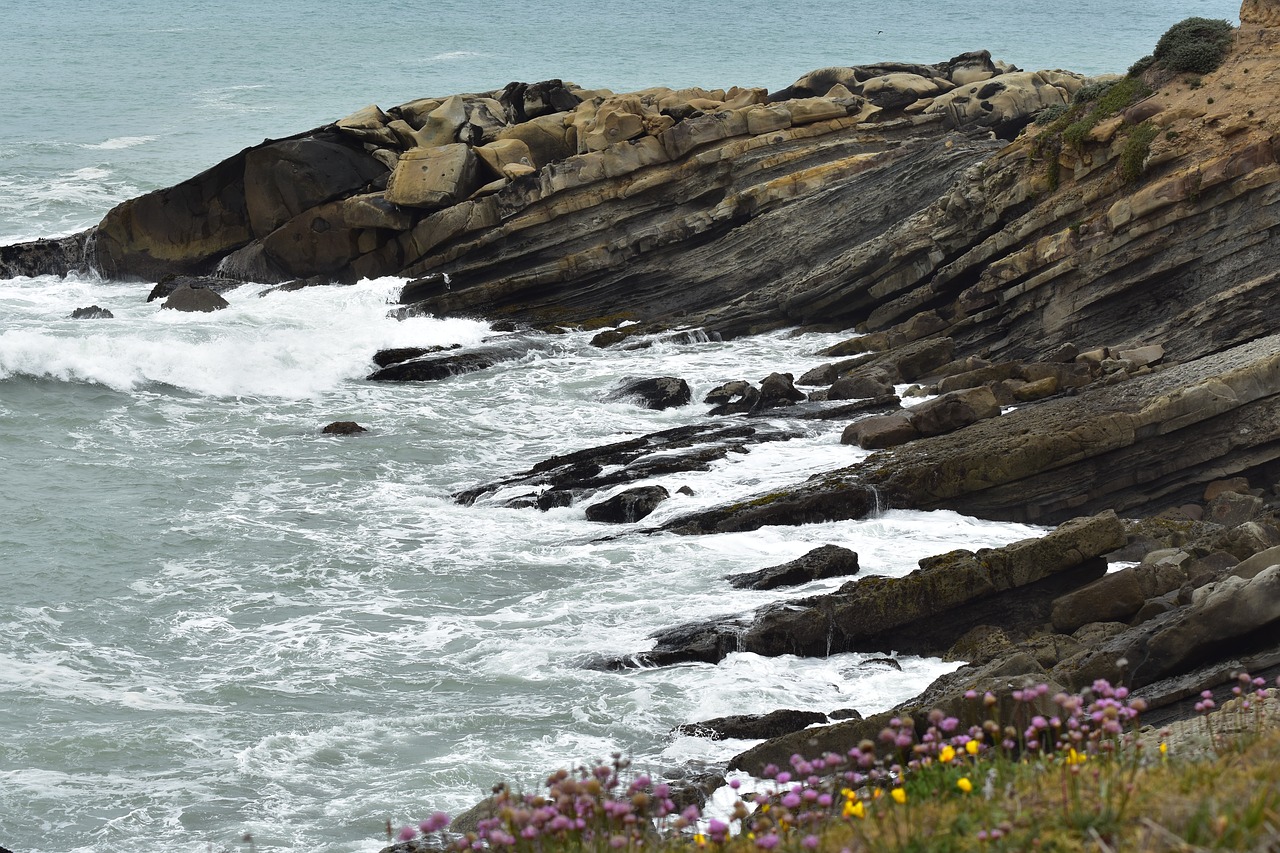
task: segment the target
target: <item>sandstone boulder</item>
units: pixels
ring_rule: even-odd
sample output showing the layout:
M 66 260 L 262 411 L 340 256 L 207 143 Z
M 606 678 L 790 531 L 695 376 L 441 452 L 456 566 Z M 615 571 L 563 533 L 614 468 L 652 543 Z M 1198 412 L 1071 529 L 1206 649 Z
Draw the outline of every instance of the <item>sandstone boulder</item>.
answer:
M 571 143 L 565 124 L 566 113 L 558 112 L 540 116 L 525 122 L 508 126 L 495 134 L 498 140 L 514 139 L 523 142 L 529 149 L 533 168 L 539 169 L 549 163 L 561 160 L 576 153 L 576 144 Z
M 919 438 L 920 434 L 913 425 L 908 412 L 897 412 L 884 415 L 868 417 L 850 424 L 842 433 L 841 443 L 849 445 L 855 444 L 866 450 L 879 450 L 898 446 Z
M 952 432 L 982 420 L 1000 416 L 1000 406 L 990 388 L 981 387 L 961 390 L 942 395 L 912 408 L 909 413 L 911 425 L 923 436 L 941 435 Z
M 446 207 L 464 199 L 479 187 L 478 160 L 471 147 L 461 142 L 433 148 L 419 148 L 410 150 L 403 155 L 387 186 L 386 197 L 389 202 L 401 206 L 432 209 Z
M 938 96 L 926 110 L 926 114 L 942 114 L 953 127 L 975 125 L 991 128 L 1000 138 L 1011 139 L 1030 123 L 1035 114 L 1046 107 L 1067 105 L 1082 83 L 1083 77 L 1062 72 L 1041 71 L 1004 74 L 989 80 L 971 83 Z

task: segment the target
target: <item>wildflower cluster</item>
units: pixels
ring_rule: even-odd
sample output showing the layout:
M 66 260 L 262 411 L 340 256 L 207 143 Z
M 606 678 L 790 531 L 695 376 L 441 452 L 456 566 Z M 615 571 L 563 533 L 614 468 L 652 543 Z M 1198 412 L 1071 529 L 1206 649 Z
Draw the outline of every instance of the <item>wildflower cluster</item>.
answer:
M 446 837 L 447 817 L 441 813 L 402 831 L 399 839 L 464 853 L 475 850 L 554 851 L 715 848 L 715 852 L 840 850 L 918 849 L 920 834 L 944 833 L 950 849 L 1014 850 L 1051 842 L 1046 833 L 1064 831 L 1095 839 L 1112 839 L 1123 830 L 1136 788 L 1137 773 L 1145 766 L 1165 766 L 1168 743 L 1160 743 L 1158 765 L 1144 762 L 1138 728 L 1146 702 L 1101 679 L 1081 694 L 1051 693 L 1045 684 L 1028 686 L 1005 697 L 970 691 L 953 715 L 936 709 L 922 719 L 892 718 L 876 738 L 813 759 L 793 754 L 787 769 L 767 766 L 757 791 L 747 793 L 736 779 L 728 784 L 738 795 L 726 813 L 704 816 L 695 805 L 678 812 L 668 786 L 629 771 L 629 762 L 615 754 L 611 763 L 558 771 L 547 778 L 545 794 L 516 794 L 504 785 L 495 786 L 490 816 L 472 832 Z M 1263 680 L 1241 675 L 1233 691 L 1238 719 L 1253 715 L 1260 732 L 1269 692 Z M 1217 706 L 1207 691 L 1195 708 L 1206 715 Z M 1264 822 L 1272 805 L 1265 799 L 1255 809 Z

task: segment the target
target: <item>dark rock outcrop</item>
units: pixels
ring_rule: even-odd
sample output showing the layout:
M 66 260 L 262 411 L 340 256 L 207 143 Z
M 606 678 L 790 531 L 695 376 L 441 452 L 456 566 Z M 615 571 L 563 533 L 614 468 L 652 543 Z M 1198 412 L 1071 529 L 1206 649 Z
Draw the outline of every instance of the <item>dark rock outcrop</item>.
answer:
M 618 523 L 633 523 L 641 520 L 651 514 L 658 505 L 669 498 L 670 494 L 665 487 L 654 485 L 629 489 L 599 503 L 588 506 L 585 511 L 587 519 L 595 522 Z
M 108 309 L 94 305 L 74 309 L 70 315 L 70 319 L 110 319 L 114 318 L 114 314 Z
M 737 715 L 711 719 L 695 723 L 686 724 L 676 727 L 673 733 L 719 740 L 728 738 L 741 739 L 754 739 L 773 738 L 796 731 L 802 730 L 813 724 L 827 722 L 827 715 L 816 712 L 781 709 L 766 714 L 756 715 Z
M 329 424 L 322 428 L 321 434 L 345 436 L 361 434 L 369 431 L 366 428 L 353 421 L 337 421 Z
M 425 348 L 420 355 L 392 361 L 367 376 L 372 381 L 418 382 L 443 380 L 456 375 L 488 369 L 500 363 L 514 361 L 539 353 L 549 352 L 554 347 L 551 339 L 542 335 L 513 335 L 496 338 L 476 346 L 460 349 L 451 348 L 445 349 Z
M 659 410 L 687 405 L 691 400 L 691 391 L 686 381 L 675 377 L 659 377 L 655 378 L 635 380 L 624 383 L 607 396 L 606 400 L 634 400 L 645 408 Z
M 754 572 L 727 576 L 730 586 L 740 589 L 769 590 L 787 586 L 796 586 L 816 580 L 857 574 L 859 570 L 858 555 L 849 549 L 833 545 L 826 545 L 815 549 L 793 561 Z

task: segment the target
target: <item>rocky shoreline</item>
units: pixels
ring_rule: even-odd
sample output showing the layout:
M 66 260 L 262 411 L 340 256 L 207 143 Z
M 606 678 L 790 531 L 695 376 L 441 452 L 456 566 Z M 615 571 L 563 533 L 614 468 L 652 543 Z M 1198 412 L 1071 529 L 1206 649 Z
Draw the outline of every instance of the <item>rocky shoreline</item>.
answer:
M 1130 685 L 1157 714 L 1186 715 L 1186 698 L 1224 686 L 1240 668 L 1268 677 L 1280 668 L 1280 131 L 1280 2 L 1246 0 L 1231 50 L 1218 70 L 1193 77 L 1152 66 L 1123 79 L 1089 81 L 1064 71 L 1020 72 L 976 51 L 933 66 L 899 63 L 816 70 L 786 89 L 656 90 L 618 94 L 554 80 L 365 110 L 331 125 L 250 148 L 182 184 L 125 202 L 80 236 L 0 248 L 0 277 L 86 271 L 159 282 L 152 296 L 179 310 L 218 310 L 222 292 L 247 279 L 299 288 L 387 275 L 407 276 L 398 315 L 481 315 L 503 333 L 475 349 L 414 348 L 379 353 L 370 381 L 435 381 L 549 349 L 565 325 L 597 330 L 596 346 L 643 347 L 673 335 L 690 342 L 788 327 L 857 331 L 815 371 L 729 379 L 704 400 L 714 409 L 688 426 L 551 459 L 455 496 L 463 504 L 494 498 L 529 511 L 580 504 L 590 520 L 634 525 L 623 534 L 705 534 L 864 517 L 885 508 L 950 509 L 985 518 L 1058 525 L 1049 535 L 997 549 L 932 556 L 906 578 L 857 577 L 833 593 L 768 606 L 713 624 L 677 625 L 628 658 L 594 663 L 608 669 L 720 660 L 731 651 L 819 656 L 854 650 L 934 655 L 970 663 L 891 712 L 829 724 L 802 710 L 732 725 L 770 737 L 732 762 L 745 771 L 858 742 L 893 717 L 959 707 L 964 691 L 1013 688 L 1030 681 L 1078 691 L 1099 677 Z M 767 441 L 785 441 L 812 418 L 846 423 L 842 442 L 872 453 L 807 481 L 646 527 L 642 520 L 678 486 L 672 478 Z M 741 582 L 767 588 L 859 572 L 857 555 L 825 549 Z M 616 391 L 653 408 L 691 405 L 680 377 L 660 377 Z M 729 722 L 698 722 L 691 731 L 719 734 Z

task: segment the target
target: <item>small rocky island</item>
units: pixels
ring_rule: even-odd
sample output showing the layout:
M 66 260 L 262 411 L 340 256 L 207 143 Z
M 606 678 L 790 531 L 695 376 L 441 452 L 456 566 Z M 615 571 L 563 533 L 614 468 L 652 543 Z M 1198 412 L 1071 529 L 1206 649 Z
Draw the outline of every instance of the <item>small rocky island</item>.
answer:
M 625 659 L 596 662 L 607 669 L 719 660 L 735 648 L 768 655 L 897 650 L 970 662 L 892 713 L 954 707 L 964 692 L 1034 682 L 1076 691 L 1100 677 L 1127 684 L 1148 701 L 1153 721 L 1188 714 L 1188 697 L 1229 685 L 1237 669 L 1273 678 L 1280 663 L 1280 0 L 1247 0 L 1214 68 L 1186 71 L 1166 42 L 1125 76 L 1089 79 L 1065 71 L 1019 71 L 976 51 L 936 65 L 897 63 L 815 70 L 785 89 L 655 89 L 619 94 L 554 80 L 363 110 L 331 125 L 250 148 L 179 185 L 123 203 L 85 234 L 0 249 L 0 276 L 86 271 L 159 282 L 154 298 L 182 288 L 225 290 L 247 280 L 304 287 L 404 275 L 399 313 L 484 316 L 514 333 L 474 349 L 381 352 L 373 381 L 429 381 L 491 366 L 537 346 L 564 325 L 600 330 L 597 346 L 636 347 L 668 334 L 694 340 L 788 328 L 850 331 L 850 339 L 822 353 L 830 362 L 797 378 L 782 363 L 770 377 L 731 377 L 707 399 L 714 415 L 673 430 L 548 460 L 456 496 L 464 504 L 510 488 L 527 511 L 582 504 L 589 518 L 639 525 L 623 535 L 711 533 L 862 517 L 885 507 L 949 510 L 1058 527 L 1044 537 L 990 550 L 936 555 L 904 579 L 854 578 L 833 593 L 771 606 L 720 623 L 674 626 Z M 835 457 L 829 473 L 646 529 L 643 519 L 667 494 L 661 478 L 790 435 L 776 418 L 844 422 L 843 442 L 874 452 L 856 465 Z M 886 715 L 813 728 L 814 715 L 797 712 L 791 734 L 770 719 L 767 740 L 733 762 L 748 771 L 857 741 L 882 729 Z M 769 587 L 859 572 L 856 554 L 825 549 L 751 580 Z M 660 406 L 689 404 L 677 377 L 662 378 Z M 630 481 L 638 486 L 602 502 L 596 495 Z M 903 408 L 900 389 L 928 400 Z

